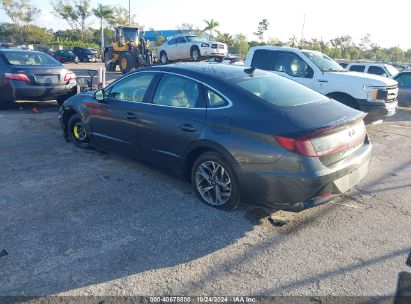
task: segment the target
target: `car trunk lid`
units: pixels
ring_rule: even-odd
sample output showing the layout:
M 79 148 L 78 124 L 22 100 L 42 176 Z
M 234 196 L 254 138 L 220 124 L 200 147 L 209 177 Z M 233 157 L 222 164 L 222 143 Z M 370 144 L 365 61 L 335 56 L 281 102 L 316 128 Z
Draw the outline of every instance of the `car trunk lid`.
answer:
M 366 140 L 367 135 L 365 126 L 363 120 L 365 113 L 356 110 L 343 105 L 335 101 L 331 100 L 330 101 L 311 103 L 285 109 L 284 112 L 288 120 L 300 130 L 291 134 L 284 134 L 277 137 L 277 141 L 287 146 L 289 150 L 310 157 L 318 157 L 324 165 L 331 165 L 347 157 L 360 148 Z

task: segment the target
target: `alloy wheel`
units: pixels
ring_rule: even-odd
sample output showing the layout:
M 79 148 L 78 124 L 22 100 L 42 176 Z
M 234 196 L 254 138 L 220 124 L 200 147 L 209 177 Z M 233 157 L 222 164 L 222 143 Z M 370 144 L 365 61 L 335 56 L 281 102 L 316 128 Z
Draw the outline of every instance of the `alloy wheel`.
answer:
M 195 180 L 197 189 L 202 198 L 210 205 L 218 206 L 226 204 L 230 199 L 232 191 L 232 185 L 230 177 L 226 169 L 220 164 L 214 161 L 205 161 L 199 165 L 196 171 L 195 176 Z

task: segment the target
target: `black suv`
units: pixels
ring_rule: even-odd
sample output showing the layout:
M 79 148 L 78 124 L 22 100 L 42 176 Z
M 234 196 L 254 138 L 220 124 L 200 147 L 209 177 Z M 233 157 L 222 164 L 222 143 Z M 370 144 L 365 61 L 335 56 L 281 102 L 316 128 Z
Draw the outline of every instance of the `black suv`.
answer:
M 96 62 L 97 60 L 95 52 L 93 52 L 90 48 L 78 47 L 73 47 L 72 51 L 79 59 L 79 61 L 84 62 Z

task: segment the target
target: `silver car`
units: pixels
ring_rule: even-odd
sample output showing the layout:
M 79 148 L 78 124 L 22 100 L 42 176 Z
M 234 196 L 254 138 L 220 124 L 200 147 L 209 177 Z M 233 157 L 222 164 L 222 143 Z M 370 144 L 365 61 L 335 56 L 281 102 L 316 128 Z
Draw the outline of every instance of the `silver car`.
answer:
M 209 41 L 203 37 L 192 35 L 180 35 L 178 36 L 174 36 L 158 48 L 157 53 L 162 64 L 166 64 L 170 61 L 183 60 L 199 61 L 203 58 L 215 57 L 221 61 L 227 55 L 228 49 L 226 44 L 218 42 Z

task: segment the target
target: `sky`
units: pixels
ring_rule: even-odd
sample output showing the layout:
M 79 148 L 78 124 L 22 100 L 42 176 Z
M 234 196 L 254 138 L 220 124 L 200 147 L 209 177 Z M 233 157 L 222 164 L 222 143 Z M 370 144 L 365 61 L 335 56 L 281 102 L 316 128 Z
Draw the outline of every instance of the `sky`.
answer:
M 249 40 L 258 40 L 253 32 L 257 31 L 258 23 L 263 19 L 267 19 L 270 25 L 264 39 L 276 38 L 285 41 L 294 35 L 300 40 L 302 33 L 305 39 L 314 38 L 328 40 L 343 35 L 350 35 L 357 44 L 367 33 L 371 34 L 371 41 L 376 43 L 383 47 L 399 46 L 403 49 L 411 49 L 411 36 L 409 31 L 411 23 L 411 0 L 392 0 L 388 2 L 380 0 L 346 0 L 342 1 L 328 0 L 300 0 L 278 1 L 258 0 L 248 1 L 214 0 L 201 1 L 185 0 L 174 1 L 170 0 L 131 0 L 131 12 L 137 15 L 137 23 L 145 25 L 146 29 L 152 28 L 159 30 L 176 29 L 181 23 L 190 23 L 202 29 L 206 26 L 203 20 L 213 19 L 219 22 L 218 31 L 231 34 L 244 33 Z M 54 16 L 51 12 L 51 6 L 48 1 L 31 1 L 43 11 L 34 21 L 35 25 L 51 28 L 55 30 L 69 28 L 68 24 Z M 92 0 L 93 8 L 98 3 L 128 7 L 128 0 Z M 93 17 L 88 21 L 92 27 L 99 28 L 99 22 Z M 0 22 L 10 22 L 1 10 L 0 15 Z

